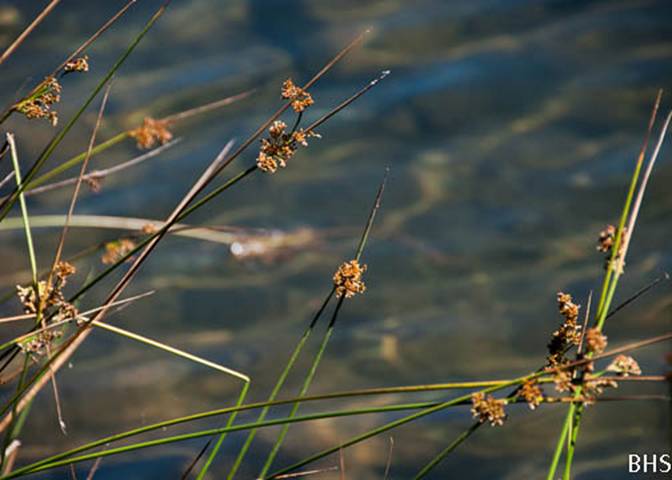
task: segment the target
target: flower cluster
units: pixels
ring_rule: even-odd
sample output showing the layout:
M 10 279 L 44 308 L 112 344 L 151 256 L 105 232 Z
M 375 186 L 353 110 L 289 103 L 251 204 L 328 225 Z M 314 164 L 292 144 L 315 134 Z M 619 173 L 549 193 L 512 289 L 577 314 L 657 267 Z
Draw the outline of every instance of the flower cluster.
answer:
M 52 110 L 52 106 L 60 101 L 60 96 L 62 88 L 56 77 L 48 76 L 37 86 L 32 94 L 15 105 L 14 109 L 25 116 L 29 119 L 43 118 L 47 119 L 51 122 L 52 126 L 56 126 L 58 122 L 58 115 L 56 111 Z
M 25 353 L 29 353 L 38 356 L 42 356 L 47 353 L 49 347 L 56 339 L 60 338 L 63 334 L 62 330 L 58 329 L 48 329 L 34 335 L 23 341 L 18 344 L 19 348 Z
M 101 263 L 108 265 L 115 264 L 124 257 L 137 246 L 133 240 L 126 238 L 122 238 L 122 239 L 110 242 L 105 245 L 105 252 L 101 258 Z M 130 258 L 126 260 L 130 262 Z
M 485 396 L 483 393 L 479 392 L 472 395 L 472 406 L 471 410 L 473 417 L 478 419 L 480 423 L 489 422 L 491 426 L 502 426 L 506 417 L 504 407 L 506 403 L 505 400 L 499 400 L 490 395 Z
M 585 336 L 586 352 L 592 354 L 600 354 L 606 349 L 607 345 L 607 337 L 601 333 L 601 331 L 597 328 L 591 328 L 586 330 Z
M 544 399 L 544 396 L 542 390 L 534 380 L 531 380 L 524 383 L 521 387 L 520 392 L 520 396 L 526 401 L 528 405 L 531 410 L 535 410 L 541 403 Z
M 606 254 L 605 257 L 605 268 L 609 268 L 610 263 L 612 260 L 613 250 L 616 239 L 616 235 L 617 231 L 616 227 L 612 225 L 608 225 L 605 229 L 600 232 L 597 244 L 597 250 Z M 627 235 L 627 228 L 624 228 L 619 245 L 619 251 L 614 258 L 614 268 L 621 266 L 620 257 L 622 256 L 625 245 L 625 238 Z
M 88 55 L 84 55 L 83 57 L 80 57 L 69 60 L 64 66 L 64 73 L 77 72 L 89 72 Z
M 572 374 L 566 370 L 559 370 L 553 374 L 553 379 L 555 386 L 556 391 L 561 392 L 572 392 L 575 390 L 575 386 L 572 380 Z
M 606 253 L 611 252 L 615 239 L 616 232 L 616 228 L 612 225 L 608 225 L 605 229 L 600 232 L 598 240 L 596 249 L 601 252 Z
M 32 286 L 25 287 L 17 285 L 17 295 L 23 307 L 25 313 L 36 314 L 50 308 L 54 307 L 53 313 L 50 317 L 52 323 L 57 323 L 75 319 L 79 315 L 76 307 L 67 301 L 63 293 L 63 289 L 66 285 L 69 277 L 76 272 L 75 266 L 63 261 L 56 264 L 54 269 L 52 282 L 42 281 L 38 282 L 37 289 Z M 48 329 L 30 337 L 19 345 L 24 352 L 40 355 L 44 354 L 49 344 L 62 335 L 61 331 L 57 329 Z
M 605 388 L 618 388 L 618 383 L 612 379 L 604 378 L 596 378 L 584 381 L 583 386 L 583 402 L 589 405 L 594 403 L 599 395 L 603 393 Z
M 24 313 L 30 314 L 34 314 L 47 308 L 54 306 L 70 311 L 73 307 L 65 300 L 62 290 L 67 283 L 67 278 L 76 272 L 75 267 L 67 262 L 60 262 L 55 266 L 54 273 L 54 279 L 52 283 L 48 285 L 47 281 L 39 281 L 37 285 L 37 290 L 32 286 L 25 287 L 17 285 L 17 295 L 23 307 Z
M 618 355 L 607 368 L 607 371 L 614 372 L 621 376 L 625 377 L 631 375 L 641 375 L 641 369 L 638 363 L 632 357 L 624 355 Z
M 333 281 L 336 289 L 336 296 L 339 298 L 345 295 L 345 298 L 349 298 L 358 293 L 362 293 L 367 289 L 362 279 L 362 274 L 366 271 L 367 267 L 365 264 L 360 265 L 357 260 L 351 260 L 342 264 L 335 273 L 333 277 Z
M 309 93 L 300 87 L 296 86 L 291 79 L 288 79 L 283 83 L 281 92 L 282 98 L 291 100 L 291 105 L 295 112 L 300 113 L 304 111 L 307 107 L 311 106 L 314 102 L 310 93 Z
M 548 345 L 549 355 L 547 358 L 549 366 L 556 366 L 564 362 L 564 356 L 568 348 L 572 345 L 579 345 L 581 334 L 581 327 L 578 323 L 579 310 L 580 306 L 573 303 L 571 295 L 559 291 L 557 298 L 558 306 L 560 314 L 564 317 L 564 322 L 554 333 Z
M 319 137 L 319 135 L 311 131 L 305 131 L 301 129 L 287 133 L 287 126 L 284 122 L 277 120 L 269 128 L 269 137 L 261 140 L 261 147 L 256 163 L 258 168 L 263 171 L 269 173 L 275 173 L 278 168 L 285 168 L 289 159 L 292 158 L 299 145 L 306 147 L 308 146 L 307 137 Z
M 130 131 L 129 135 L 136 140 L 138 148 L 147 149 L 154 147 L 157 143 L 162 145 L 168 142 L 173 138 L 173 134 L 168 129 L 168 124 L 166 121 L 156 120 L 150 117 L 145 117 L 142 126 Z

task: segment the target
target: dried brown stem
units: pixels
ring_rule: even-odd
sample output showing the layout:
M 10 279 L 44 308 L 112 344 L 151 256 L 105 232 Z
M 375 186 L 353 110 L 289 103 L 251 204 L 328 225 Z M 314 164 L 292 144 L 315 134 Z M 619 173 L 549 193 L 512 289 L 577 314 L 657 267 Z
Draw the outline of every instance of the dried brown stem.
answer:
M 61 0 L 52 0 L 23 31 L 7 48 L 0 57 L 0 65 L 6 61 L 31 33 L 51 12 L 58 4 Z

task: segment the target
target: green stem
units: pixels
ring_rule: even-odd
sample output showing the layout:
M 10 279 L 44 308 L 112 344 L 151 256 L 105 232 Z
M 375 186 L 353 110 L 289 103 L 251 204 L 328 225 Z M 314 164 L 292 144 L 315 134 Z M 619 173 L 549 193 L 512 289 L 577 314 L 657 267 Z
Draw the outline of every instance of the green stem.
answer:
M 423 478 L 435 467 L 462 443 L 483 424 L 480 422 L 476 422 L 468 429 L 463 432 L 447 447 L 442 451 L 424 467 L 420 471 L 414 478 L 414 480 L 419 480 Z
M 419 412 L 413 414 L 383 425 L 379 427 L 349 439 L 333 447 L 324 450 L 291 465 L 264 477 L 264 480 L 269 480 L 277 476 L 288 473 L 297 469 L 348 447 L 395 428 L 426 416 L 440 411 L 457 404 L 470 401 L 473 394 L 469 393 L 424 409 Z M 482 393 L 490 393 L 510 386 L 519 384 L 532 378 L 536 378 L 541 373 L 536 373 L 516 379 L 496 387 L 492 387 L 479 391 Z
M 27 207 L 23 193 L 19 193 L 19 200 L 26 240 L 30 263 L 32 277 L 33 287 L 35 291 L 37 301 L 39 302 L 40 294 L 38 285 L 37 266 Z M 21 172 L 14 137 L 14 135 L 9 133 L 6 135 L 10 148 L 11 157 L 16 181 L 17 189 L 21 190 L 24 184 L 22 180 Z
M 225 432 L 220 434 L 216 443 L 213 448 L 204 465 L 198 475 L 196 480 L 203 480 L 208 470 L 219 451 L 223 442 L 226 437 L 227 433 Z M 243 387 L 236 403 L 236 407 L 240 407 L 243 403 L 250 387 L 250 381 L 244 383 Z M 234 422 L 238 412 L 236 411 L 231 413 L 227 422 L 225 428 L 230 428 Z
M 569 409 L 565 420 L 559 437 L 556 443 L 556 446 L 552 460 L 548 473 L 545 480 L 554 480 L 555 474 L 563 451 L 570 426 L 572 413 L 571 408 Z
M 294 419 L 283 418 L 247 424 L 241 424 L 178 435 L 115 448 L 111 448 L 84 455 L 64 458 L 61 454 L 58 459 L 48 459 L 28 465 L 0 478 L 0 480 L 7 480 L 63 466 L 108 456 L 116 455 L 147 448 L 200 438 L 209 437 L 220 434 L 281 425 L 288 423 L 295 423 L 357 415 L 384 413 L 420 409 L 426 409 L 440 405 L 435 402 L 421 402 L 416 403 L 393 405 L 388 406 L 334 411 L 295 417 Z
M 333 288 L 323 302 L 320 308 L 314 316 L 310 324 L 304 332 L 300 340 L 294 349 L 288 361 L 267 400 L 269 403 L 274 401 L 283 387 L 290 372 L 294 366 L 304 346 L 311 334 L 315 324 L 331 299 L 336 289 Z M 232 467 L 227 476 L 227 480 L 232 480 L 235 476 L 243 461 L 256 435 L 257 429 L 252 429 L 249 433 Z M 257 419 L 258 423 L 264 421 L 271 406 L 269 405 L 263 407 Z
M 563 476 L 563 480 L 569 480 L 571 477 L 571 468 L 575 451 L 575 447 L 578 436 L 581 416 L 584 408 L 584 404 L 572 403 L 569 410 L 572 416 L 572 421 L 568 440 L 567 451 Z
M 51 170 L 36 178 L 25 185 L 25 191 L 31 190 L 45 183 L 60 174 L 72 168 L 83 161 L 86 156 L 86 152 L 84 152 L 60 164 Z M 91 157 L 102 152 L 119 143 L 128 137 L 129 133 L 126 131 L 120 133 L 109 139 L 95 146 L 91 151 Z
M 303 384 L 298 395 L 298 399 L 304 397 L 308 391 L 313 380 L 329 341 L 333 333 L 335 321 L 342 306 L 345 296 L 341 296 L 337 304 L 333 314 L 332 319 L 326 331 L 310 369 L 304 380 Z M 264 477 L 270 469 L 274 460 L 277 455 L 288 432 L 290 424 L 286 424 L 282 429 L 271 451 L 268 456 L 258 477 Z M 300 401 L 293 404 L 290 414 L 288 418 L 291 419 L 295 417 L 300 406 Z

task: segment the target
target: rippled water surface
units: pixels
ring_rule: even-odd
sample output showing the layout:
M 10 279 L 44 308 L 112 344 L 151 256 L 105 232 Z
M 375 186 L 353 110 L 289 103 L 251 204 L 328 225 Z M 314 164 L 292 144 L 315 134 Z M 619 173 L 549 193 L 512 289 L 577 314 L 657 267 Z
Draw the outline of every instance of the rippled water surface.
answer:
M 279 86 L 288 76 L 303 83 L 358 32 L 373 27 L 367 40 L 313 87 L 316 104 L 305 116 L 311 121 L 388 68 L 392 73 L 373 90 L 320 128 L 321 136 L 274 176 L 252 175 L 192 217 L 190 223 L 242 227 L 268 240 L 268 231 L 290 234 L 281 248 L 242 262 L 233 256 L 229 245 L 174 236 L 164 241 L 128 290 L 134 293 L 154 289 L 157 293 L 110 317 L 114 323 L 247 373 L 253 378 L 252 400 L 265 398 L 293 346 L 330 287 L 330 277 L 339 262 L 351 256 L 385 166 L 392 168 L 384 202 L 365 254 L 367 293 L 347 302 L 310 392 L 514 376 L 537 368 L 544 358 L 547 339 L 558 323 L 554 296 L 559 289 L 573 293 L 583 304 L 591 289 L 599 288 L 603 262 L 593 245 L 598 231 L 617 218 L 657 88 L 672 88 L 672 4 L 665 1 L 309 1 L 175 0 L 115 77 L 100 137 L 105 139 L 151 115 L 158 117 L 254 88 L 252 96 L 231 106 L 175 126 L 181 143 L 138 167 L 105 179 L 101 193 L 84 192 L 77 213 L 163 219 L 229 138 L 241 142 L 279 106 Z M 240 386 L 233 378 L 98 330 L 58 376 L 69 436 L 60 435 L 49 390 L 38 397 L 25 428 L 23 460 L 35 459 L 110 433 L 180 415 L 232 404 Z M 565 408 L 549 405 L 532 414 L 515 407 L 505 429 L 483 428 L 437 468 L 434 478 L 510 479 L 544 477 Z M 627 478 L 627 452 L 669 451 L 670 406 L 662 401 L 603 403 L 586 411 L 576 461 L 576 478 Z M 49 71 L 111 15 L 123 2 L 64 1 L 0 70 L 0 96 L 4 105 Z M 464 407 L 432 416 L 344 451 L 348 479 L 383 479 L 390 435 L 394 438 L 391 478 L 409 478 L 471 422 Z M 672 267 L 670 248 L 672 159 L 665 146 L 646 197 L 617 302 Z M 60 118 L 66 121 L 160 3 L 142 0 L 90 50 L 91 73 L 65 78 Z M 200 440 L 105 459 L 95 479 L 174 479 L 204 443 Z M 310 422 L 293 427 L 277 463 L 280 467 L 400 415 L 394 414 Z M 670 329 L 670 285 L 665 283 L 607 323 L 611 346 L 662 333 Z M 2 292 L 30 279 L 21 230 L 1 231 Z M 54 132 L 47 124 L 14 118 L 5 125 L 16 131 L 22 162 L 30 164 Z M 6 45 L 36 13 L 44 2 L 0 1 L 0 44 Z M 52 159 L 56 163 L 84 150 L 96 116 L 91 107 Z M 445 392 L 421 396 L 380 397 L 304 406 L 302 412 L 445 398 Z M 123 234 L 116 230 L 76 229 L 68 237 L 66 255 Z M 63 214 L 71 193 L 63 189 L 28 200 L 32 215 Z M 239 478 L 254 478 L 277 431 L 262 432 Z M 93 159 L 95 169 L 110 166 L 138 154 L 130 140 Z M 636 354 L 646 373 L 665 372 L 665 346 L 657 345 Z M 59 230 L 36 229 L 40 266 L 49 264 Z M 229 438 L 209 478 L 221 478 L 242 436 Z M 103 268 L 95 256 L 79 262 L 78 283 Z M 222 173 L 225 178 L 253 164 L 253 148 Z M 111 284 L 86 295 L 85 306 L 96 306 Z M 298 390 L 302 377 L 295 371 L 285 395 Z M 641 393 L 666 394 L 664 386 L 639 386 Z M 19 304 L 5 303 L 0 313 L 15 314 Z M 203 428 L 220 426 L 220 419 L 198 424 Z M 299 367 L 305 371 L 311 359 L 304 354 Z M 315 352 L 320 335 L 316 335 L 307 352 Z M 334 466 L 339 458 L 329 458 L 318 465 Z M 189 431 L 195 427 L 180 427 L 161 434 Z M 616 393 L 637 392 L 630 384 Z M 42 478 L 64 478 L 63 471 Z

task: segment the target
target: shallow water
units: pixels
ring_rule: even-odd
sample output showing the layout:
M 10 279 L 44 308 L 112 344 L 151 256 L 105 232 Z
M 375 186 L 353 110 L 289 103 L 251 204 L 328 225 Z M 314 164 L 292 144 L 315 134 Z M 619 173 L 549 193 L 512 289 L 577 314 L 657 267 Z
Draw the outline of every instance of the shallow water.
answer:
M 129 294 L 156 288 L 156 294 L 114 315 L 113 322 L 241 371 L 253 377 L 252 400 L 264 398 L 307 322 L 330 287 L 330 277 L 340 261 L 351 257 L 385 166 L 392 168 L 382 207 L 365 254 L 367 293 L 346 303 L 311 392 L 513 376 L 538 368 L 548 337 L 558 322 L 554 296 L 559 289 L 573 293 L 583 304 L 590 290 L 599 288 L 603 261 L 593 242 L 606 223 L 616 222 L 657 87 L 669 88 L 672 75 L 671 3 L 662 1 L 599 2 L 531 1 L 307 2 L 176 0 L 115 77 L 100 139 L 137 124 L 145 114 L 158 117 L 253 88 L 255 94 L 237 104 L 175 127 L 181 143 L 141 166 L 105 180 L 101 193 L 84 193 L 77 212 L 163 219 L 229 138 L 240 142 L 277 108 L 279 86 L 287 76 L 304 82 L 359 31 L 372 26 L 370 38 L 314 86 L 310 122 L 388 68 L 393 73 L 375 88 L 320 129 L 322 136 L 274 177 L 255 174 L 192 217 L 191 223 L 306 233 L 312 240 L 262 258 L 239 262 L 227 245 L 172 236 L 161 245 L 129 289 Z M 23 460 L 36 459 L 101 436 L 159 420 L 232 404 L 239 386 L 236 380 L 104 332 L 95 332 L 59 378 L 69 436 L 60 435 L 47 389 L 38 399 L 25 429 Z M 484 428 L 438 467 L 431 478 L 541 478 L 545 473 L 566 408 L 548 405 L 531 414 L 515 408 L 505 429 Z M 667 402 L 604 402 L 585 414 L 576 461 L 576 478 L 627 478 L 627 453 L 669 451 L 670 411 Z M 9 103 L 28 75 L 38 80 L 118 8 L 122 2 L 65 1 L 3 67 L 0 82 L 3 104 Z M 441 413 L 344 451 L 348 479 L 383 479 L 390 435 L 394 438 L 392 478 L 410 478 L 471 422 L 467 408 Z M 672 158 L 665 146 L 646 196 L 617 302 L 672 267 L 670 248 Z M 65 121 L 160 3 L 143 0 L 90 50 L 91 74 L 66 78 L 60 112 Z M 200 440 L 104 460 L 95 479 L 175 478 L 204 443 Z M 293 427 L 276 465 L 285 465 L 400 415 L 391 414 L 305 423 Z M 670 328 L 670 283 L 666 282 L 608 322 L 611 346 L 663 333 Z M 1 232 L 2 292 L 28 279 L 22 231 Z M 22 160 L 28 165 L 53 134 L 49 126 L 14 118 L 7 125 L 16 131 Z M 0 2 L 0 41 L 4 46 L 39 9 L 37 2 Z M 96 116 L 93 107 L 56 153 L 58 162 L 84 150 Z M 67 208 L 69 190 L 36 196 L 28 203 L 32 214 L 62 214 Z M 67 255 L 122 234 L 112 230 L 79 229 L 68 238 Z M 307 405 L 302 412 L 445 397 L 434 394 Z M 274 429 L 261 434 L 239 478 L 254 478 L 273 439 Z M 646 373 L 664 373 L 667 347 L 659 344 L 636 354 Z M 130 140 L 93 160 L 97 169 L 138 155 Z M 47 266 L 59 231 L 44 228 L 36 239 L 40 265 Z M 242 437 L 231 435 L 209 478 L 221 478 Z M 305 354 L 284 395 L 297 391 L 310 359 Z M 231 176 L 255 161 L 252 149 L 223 173 Z M 80 281 L 103 266 L 95 259 L 80 262 Z M 83 302 L 94 307 L 110 286 L 93 291 Z M 665 386 L 640 386 L 642 393 L 666 394 Z M 18 311 L 14 304 L 1 306 L 3 315 Z M 624 385 L 618 394 L 638 393 L 634 386 Z M 338 457 L 319 462 L 320 467 L 336 465 Z M 219 426 L 220 420 L 200 423 L 203 428 Z M 64 478 L 62 471 L 40 478 Z M 315 352 L 318 334 L 307 351 Z

